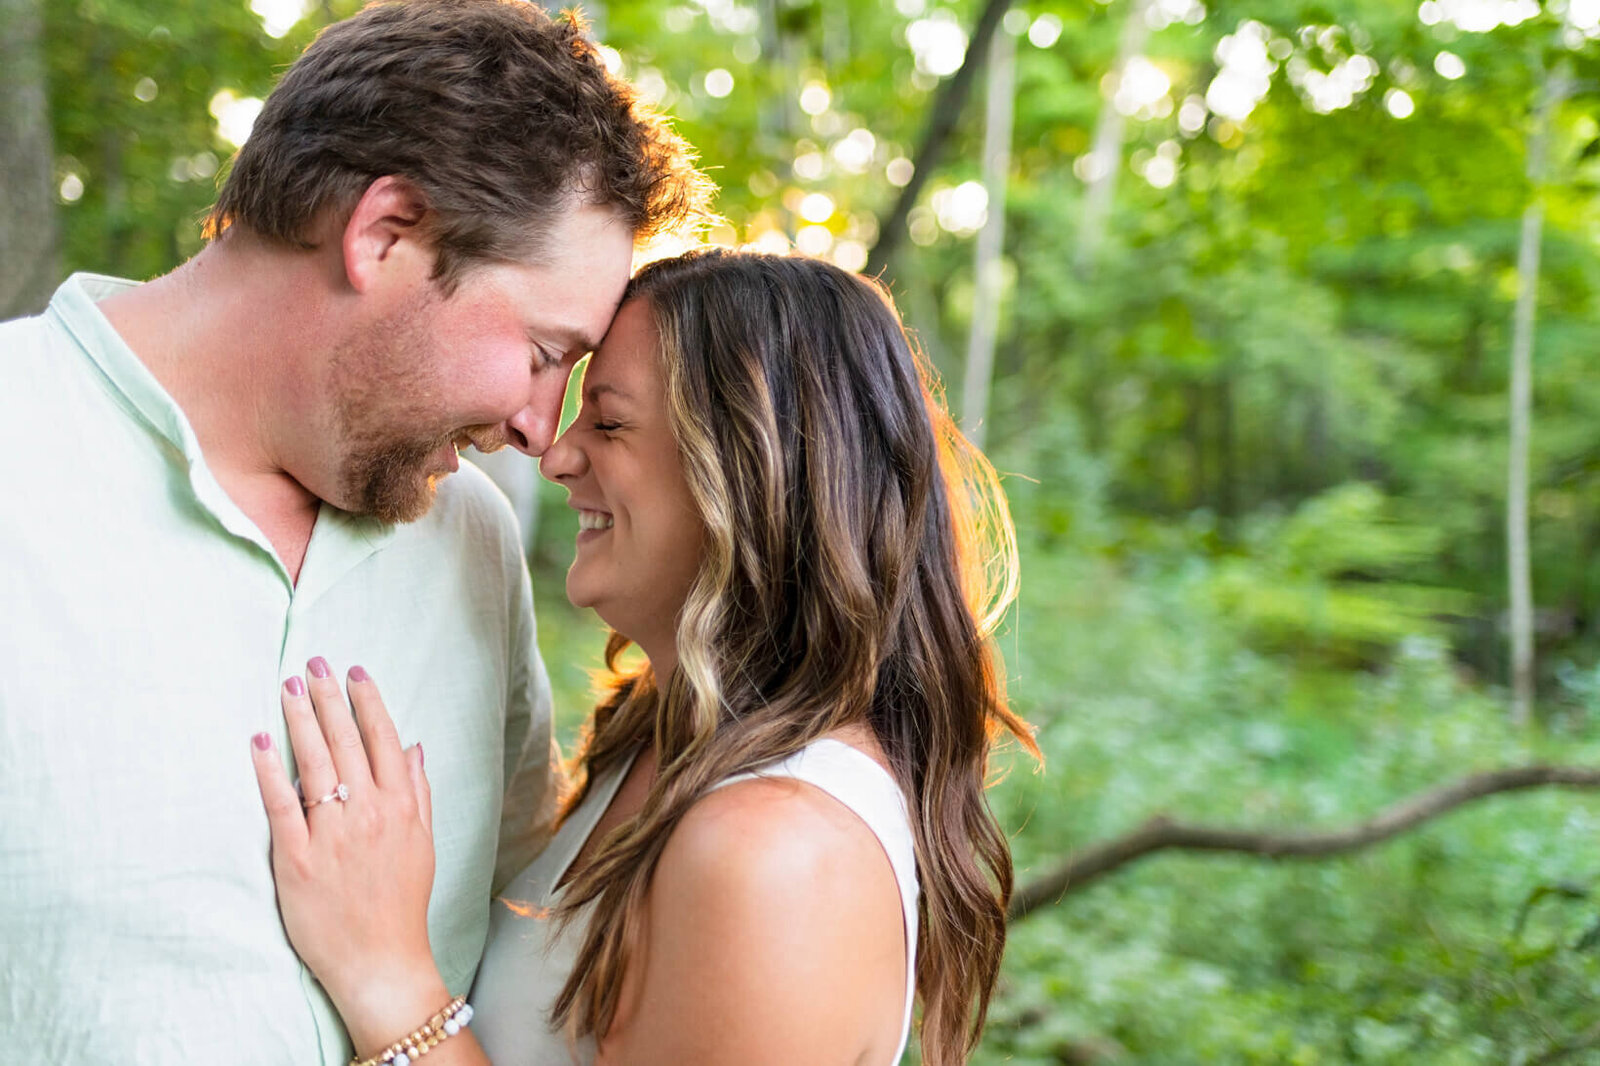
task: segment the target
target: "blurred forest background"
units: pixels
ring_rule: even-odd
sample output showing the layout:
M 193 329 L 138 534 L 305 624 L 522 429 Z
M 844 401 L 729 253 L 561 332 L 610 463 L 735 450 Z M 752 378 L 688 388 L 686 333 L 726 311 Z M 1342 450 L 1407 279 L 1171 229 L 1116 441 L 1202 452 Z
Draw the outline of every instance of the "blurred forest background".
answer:
M 1046 768 L 1008 753 L 994 797 L 1028 888 L 978 1063 L 1600 1063 L 1600 797 L 1600 675 L 1600 120 L 1600 0 L 660 0 L 586 5 L 609 62 L 676 118 L 723 189 L 717 242 L 799 249 L 884 276 L 948 384 L 950 402 L 1005 473 L 1021 536 L 1024 591 L 1002 637 L 1017 704 L 1039 728 Z M 277 73 L 349 0 L 0 0 L 0 318 L 37 308 L 69 269 L 148 278 L 198 250 L 200 213 Z M 601 632 L 560 594 L 574 524 L 554 493 L 530 541 L 545 645 L 568 738 L 583 716 Z M 1218 852 L 1175 849 L 1117 866 L 1166 831 L 1157 813 L 1188 823 L 1286 835 L 1326 857 L 1273 860 L 1282 839 L 1188 835 Z

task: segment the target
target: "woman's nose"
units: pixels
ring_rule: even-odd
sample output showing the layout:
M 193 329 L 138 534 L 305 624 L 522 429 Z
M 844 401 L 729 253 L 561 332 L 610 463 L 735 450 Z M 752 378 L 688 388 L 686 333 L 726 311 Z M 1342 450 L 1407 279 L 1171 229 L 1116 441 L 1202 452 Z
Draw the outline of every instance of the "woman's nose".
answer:
M 586 467 L 586 460 L 581 447 L 572 439 L 576 423 L 545 447 L 539 458 L 539 469 L 542 476 L 551 482 L 560 483 L 562 479 L 579 476 Z

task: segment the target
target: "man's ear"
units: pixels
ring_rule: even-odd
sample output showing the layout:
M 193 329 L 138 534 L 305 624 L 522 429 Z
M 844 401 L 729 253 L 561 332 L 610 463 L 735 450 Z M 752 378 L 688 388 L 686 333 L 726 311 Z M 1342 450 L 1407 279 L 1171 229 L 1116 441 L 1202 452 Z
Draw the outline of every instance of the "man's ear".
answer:
M 409 258 L 427 251 L 419 237 L 419 228 L 429 209 L 426 197 L 411 183 L 400 177 L 384 175 L 371 183 L 354 206 L 342 233 L 341 246 L 345 274 L 352 288 L 361 293 L 368 292 L 389 270 L 413 267 Z

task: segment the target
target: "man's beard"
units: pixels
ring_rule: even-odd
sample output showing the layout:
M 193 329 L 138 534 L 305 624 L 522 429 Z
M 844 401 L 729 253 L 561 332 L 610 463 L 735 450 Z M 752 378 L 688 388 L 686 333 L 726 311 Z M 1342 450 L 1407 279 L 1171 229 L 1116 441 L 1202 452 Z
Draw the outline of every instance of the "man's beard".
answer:
M 418 520 L 429 510 L 435 497 L 438 475 L 426 473 L 426 464 L 451 438 L 426 442 L 405 441 L 373 445 L 352 453 L 343 472 L 345 495 L 354 513 L 372 516 L 385 523 L 402 523 Z
M 408 439 L 372 440 L 352 443 L 350 455 L 343 472 L 344 495 L 353 513 L 370 516 L 386 523 L 407 523 L 419 519 L 430 509 L 435 498 L 438 481 L 447 474 L 443 471 L 427 472 L 428 462 L 448 445 L 458 449 L 471 445 L 485 452 L 495 451 L 509 443 L 504 430 L 499 425 L 469 426 L 429 440 Z
M 448 471 L 428 468 L 448 444 L 461 448 L 471 444 L 486 452 L 496 450 L 509 442 L 504 426 L 497 424 L 438 429 L 437 421 L 400 397 L 424 397 L 433 392 L 423 372 L 429 356 L 422 323 L 431 305 L 425 300 L 340 350 L 333 361 L 339 439 L 345 456 L 340 472 L 340 506 L 354 514 L 370 516 L 389 524 L 412 522 L 426 514 L 435 499 L 437 483 Z M 428 436 L 404 434 L 403 429 L 421 430 L 433 421 Z

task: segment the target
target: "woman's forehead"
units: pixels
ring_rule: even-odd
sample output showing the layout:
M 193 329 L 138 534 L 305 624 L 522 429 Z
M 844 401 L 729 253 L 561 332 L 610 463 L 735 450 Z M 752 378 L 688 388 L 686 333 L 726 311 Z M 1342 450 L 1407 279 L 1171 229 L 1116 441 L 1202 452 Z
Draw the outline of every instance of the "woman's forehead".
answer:
M 584 398 L 597 400 L 604 396 L 625 400 L 639 401 L 659 395 L 661 375 L 657 332 L 647 304 L 643 300 L 633 299 L 624 304 L 613 321 L 601 345 L 589 359 L 584 378 Z

